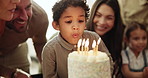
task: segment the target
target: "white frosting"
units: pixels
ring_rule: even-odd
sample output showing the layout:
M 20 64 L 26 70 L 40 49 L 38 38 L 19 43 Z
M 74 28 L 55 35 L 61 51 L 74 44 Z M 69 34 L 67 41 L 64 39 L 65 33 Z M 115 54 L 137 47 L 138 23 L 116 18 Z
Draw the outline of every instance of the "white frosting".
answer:
M 111 78 L 110 65 L 110 63 L 109 58 L 106 53 L 98 51 L 95 53 L 91 50 L 88 52 L 79 52 L 79 53 L 76 51 L 73 52 L 69 54 L 68 59 L 68 78 Z
M 73 52 L 69 54 L 70 59 L 77 60 L 77 61 L 81 61 L 94 62 L 98 62 L 106 60 L 109 60 L 109 58 L 106 53 L 98 51 L 97 51 L 95 55 L 93 51 L 93 50 L 90 50 L 86 55 L 86 52 L 79 52 L 79 53 L 76 51 Z

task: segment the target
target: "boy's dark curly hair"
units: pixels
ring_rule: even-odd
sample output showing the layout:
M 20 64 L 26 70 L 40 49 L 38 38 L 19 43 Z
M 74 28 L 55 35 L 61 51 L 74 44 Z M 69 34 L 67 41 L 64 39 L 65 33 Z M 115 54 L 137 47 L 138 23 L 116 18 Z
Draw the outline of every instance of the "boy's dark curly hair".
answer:
M 53 15 L 53 21 L 55 21 L 60 22 L 58 21 L 62 14 L 65 10 L 66 9 L 71 6 L 76 7 L 81 7 L 83 10 L 84 8 L 86 20 L 88 18 L 89 14 L 89 9 L 88 5 L 87 5 L 85 0 L 62 0 L 60 1 L 55 3 L 55 4 L 52 9 Z

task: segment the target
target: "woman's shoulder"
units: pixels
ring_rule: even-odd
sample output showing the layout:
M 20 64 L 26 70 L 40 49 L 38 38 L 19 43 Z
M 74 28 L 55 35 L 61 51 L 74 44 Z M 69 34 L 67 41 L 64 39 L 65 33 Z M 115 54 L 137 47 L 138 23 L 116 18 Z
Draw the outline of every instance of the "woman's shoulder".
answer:
M 96 32 L 85 30 L 83 34 L 84 37 L 100 37 Z
M 82 36 L 83 39 L 89 39 L 89 42 L 90 44 L 93 43 L 93 40 L 97 41 L 100 37 L 101 38 L 97 33 L 90 31 L 85 30 Z

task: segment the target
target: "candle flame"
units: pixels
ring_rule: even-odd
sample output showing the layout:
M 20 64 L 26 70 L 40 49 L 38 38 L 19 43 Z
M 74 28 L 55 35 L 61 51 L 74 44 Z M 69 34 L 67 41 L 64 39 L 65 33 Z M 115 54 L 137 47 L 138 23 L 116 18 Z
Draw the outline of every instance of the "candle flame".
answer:
M 85 51 L 84 50 L 85 39 L 83 39 L 81 49 L 81 51 Z
M 79 39 L 77 46 L 78 47 L 82 46 L 81 45 L 82 39 Z
M 97 40 L 97 45 L 99 45 L 101 41 L 101 38 L 99 38 L 98 42 Z
M 94 40 L 93 39 L 92 48 L 95 48 L 96 44 L 96 41 Z
M 88 47 L 89 43 L 89 39 L 87 39 L 85 43 L 85 47 Z
M 82 44 L 83 47 L 85 43 L 85 39 L 83 39 Z

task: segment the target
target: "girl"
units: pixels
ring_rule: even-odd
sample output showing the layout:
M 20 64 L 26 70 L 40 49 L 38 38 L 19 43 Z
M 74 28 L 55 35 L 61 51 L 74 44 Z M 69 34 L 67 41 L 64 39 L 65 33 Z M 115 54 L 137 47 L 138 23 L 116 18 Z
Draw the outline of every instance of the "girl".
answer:
M 122 53 L 122 58 L 123 62 L 122 67 L 123 75 L 127 78 L 144 78 L 144 76 L 147 76 L 148 78 L 148 71 L 147 73 L 148 67 L 147 69 L 148 63 L 148 51 L 146 50 L 145 49 L 147 45 L 147 41 L 148 37 L 147 36 L 147 32 L 145 26 L 142 25 L 138 23 L 134 22 L 130 24 L 129 25 L 125 33 L 125 41 L 127 45 L 126 49 L 123 51 L 122 51 L 121 55 Z M 145 68 L 145 72 L 144 70 Z

